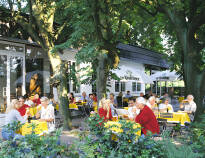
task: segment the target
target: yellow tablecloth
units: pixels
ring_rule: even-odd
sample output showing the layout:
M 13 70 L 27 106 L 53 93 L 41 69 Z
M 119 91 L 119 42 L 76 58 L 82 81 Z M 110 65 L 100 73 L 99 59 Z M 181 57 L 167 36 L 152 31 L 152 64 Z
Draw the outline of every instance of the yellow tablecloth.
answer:
M 119 133 L 124 131 L 121 129 L 121 124 L 118 122 L 113 121 L 109 121 L 105 123 L 105 127 L 108 128 L 114 132 Z M 134 129 L 142 127 L 141 126 L 141 125 L 137 123 L 135 123 L 135 125 L 133 127 Z M 137 133 L 136 131 L 136 135 L 141 136 L 141 131 L 140 129 Z M 116 127 L 112 127 L 113 125 L 118 126 Z
M 32 117 L 34 117 L 36 115 L 37 111 L 40 111 L 41 109 L 41 105 L 36 106 L 38 107 L 31 107 L 30 106 L 29 111 Z
M 31 107 L 30 106 L 29 111 L 32 117 L 36 115 L 37 111 L 37 107 Z
M 44 131 L 48 131 L 48 129 L 47 122 L 41 122 L 37 120 L 31 120 L 31 123 L 26 123 L 21 127 L 20 131 L 21 135 L 26 136 L 24 135 L 31 134 L 32 132 L 32 123 L 35 124 L 35 128 L 34 130 L 35 134 L 40 134 L 44 132 Z
M 95 112 L 98 112 L 97 102 L 93 102 L 93 107 Z
M 189 117 L 187 113 L 181 112 L 174 112 L 173 114 L 173 118 L 166 118 L 167 120 L 167 122 L 179 122 L 183 127 L 185 122 L 191 123 L 189 122 L 191 122 Z M 160 117 L 160 116 L 157 118 L 162 118 L 164 117 Z
M 69 109 L 78 109 L 78 106 L 75 104 L 69 104 Z

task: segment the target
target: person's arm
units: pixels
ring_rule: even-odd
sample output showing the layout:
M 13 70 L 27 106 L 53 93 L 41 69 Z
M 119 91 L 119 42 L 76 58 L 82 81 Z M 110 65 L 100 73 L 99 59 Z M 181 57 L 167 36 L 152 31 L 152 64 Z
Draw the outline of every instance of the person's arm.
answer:
M 114 99 L 114 104 L 113 102 L 114 107 L 117 107 L 117 103 L 118 104 L 116 99 Z
M 25 123 L 28 117 L 26 113 L 24 117 L 23 118 L 17 110 L 16 109 L 15 114 L 17 121 L 20 121 L 21 123 Z
M 181 108 L 179 109 L 183 109 L 184 107 L 183 103 L 181 103 L 179 107 Z
M 142 125 L 146 124 L 149 120 L 149 119 L 148 115 L 137 115 L 135 119 L 135 123 L 136 122 Z
M 196 108 L 197 108 L 195 103 L 193 102 L 191 105 L 190 113 L 195 113 L 196 112 Z

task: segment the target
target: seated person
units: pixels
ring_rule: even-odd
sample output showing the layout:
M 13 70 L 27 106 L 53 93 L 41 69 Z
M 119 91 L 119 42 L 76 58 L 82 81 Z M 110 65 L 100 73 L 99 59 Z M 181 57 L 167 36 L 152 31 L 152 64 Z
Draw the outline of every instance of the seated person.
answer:
M 93 108 L 93 94 L 89 94 L 89 98 L 86 105 L 86 113 L 89 115 L 91 111 L 95 110 Z
M 75 101 L 74 94 L 72 92 L 68 94 L 69 104 L 71 104 L 75 103 Z
M 19 97 L 19 106 L 18 110 L 22 117 L 23 116 L 26 114 L 26 109 L 30 107 L 31 106 L 29 106 L 24 103 L 24 99 L 21 95 L 21 97 Z
M 146 104 L 154 113 L 157 112 L 155 113 L 159 112 L 158 105 L 156 104 L 156 100 L 154 96 L 151 96 L 148 100 Z
M 159 106 L 159 111 L 165 113 L 169 112 L 167 113 L 173 113 L 174 112 L 173 108 L 171 104 L 169 104 L 169 98 L 163 98 L 163 104 L 162 102 Z
M 133 96 L 130 94 L 130 91 L 127 91 L 127 95 L 126 93 L 125 98 L 129 98 L 128 99 Z
M 99 111 L 98 112 L 100 117 L 103 118 L 104 121 L 109 120 L 113 119 L 112 118 L 112 115 L 110 105 L 110 100 L 108 99 L 102 98 L 104 99 L 101 99 L 99 107 Z
M 28 105 L 30 107 L 34 106 L 34 102 L 31 100 L 29 98 L 27 94 L 26 93 L 23 97 L 25 101 L 24 104 Z
M 195 101 L 194 103 L 194 99 L 193 95 L 188 95 L 186 101 L 188 102 L 184 104 L 180 104 L 180 106 L 181 110 L 182 110 L 188 113 L 191 120 L 192 122 L 194 119 L 194 115 L 196 111 L 196 107 L 197 108 Z
M 114 97 L 114 94 L 112 93 L 110 93 L 110 101 L 112 105 L 112 106 L 117 107 L 117 101 Z
M 30 112 L 26 112 L 26 113 L 23 118 L 22 116 L 21 116 L 18 110 L 20 106 L 19 104 L 20 104 L 18 100 L 17 99 L 13 99 L 9 105 L 7 107 L 6 111 L 5 124 L 5 128 L 4 126 L 3 128 L 1 132 L 2 132 L 2 136 L 4 140 L 14 139 L 12 138 L 18 139 L 23 138 L 23 136 L 15 133 L 15 131 L 11 129 L 8 129 L 6 126 L 9 124 L 11 124 L 15 122 L 25 123 L 28 117 L 29 113 Z
M 86 96 L 86 92 L 83 92 L 80 100 L 84 102 L 87 102 L 89 99 L 87 95 Z
M 51 103 L 50 105 L 49 103 L 49 99 L 46 97 L 42 97 L 41 100 L 41 106 L 42 106 L 40 111 L 37 112 L 36 117 L 36 118 L 40 118 L 39 122 L 40 121 L 44 121 L 47 122 L 48 128 L 48 132 L 51 132 L 55 130 L 55 121 L 54 108 Z
M 39 99 L 39 94 L 37 92 L 34 96 L 34 99 L 32 101 L 34 102 L 35 106 L 37 106 L 41 104 L 40 97 Z
M 164 95 L 160 97 L 160 100 L 162 100 L 166 98 L 167 99 L 169 99 L 169 103 L 171 103 L 171 98 L 170 98 L 168 93 L 164 93 Z
M 95 93 L 93 93 L 93 101 L 96 102 L 97 102 L 97 94 Z
M 122 107 L 123 105 L 123 93 L 121 92 L 120 91 L 117 97 L 116 96 L 117 103 L 117 107 Z
M 130 98 L 129 99 L 129 103 L 128 101 L 129 105 L 128 112 L 128 117 L 130 120 L 134 120 L 135 117 L 138 113 L 139 115 L 140 110 L 138 109 L 137 109 L 136 105 L 136 101 L 135 103 L 136 99 L 132 97 Z
M 142 91 L 140 94 L 140 97 L 144 97 L 144 93 Z
M 142 127 L 142 134 L 147 135 L 147 132 L 150 131 L 154 134 L 159 134 L 159 127 L 158 122 L 153 112 L 146 104 L 146 102 L 144 98 L 142 97 L 140 97 L 136 99 L 137 104 L 137 108 L 140 109 L 140 113 L 136 116 L 135 121 L 135 122 L 140 124 Z

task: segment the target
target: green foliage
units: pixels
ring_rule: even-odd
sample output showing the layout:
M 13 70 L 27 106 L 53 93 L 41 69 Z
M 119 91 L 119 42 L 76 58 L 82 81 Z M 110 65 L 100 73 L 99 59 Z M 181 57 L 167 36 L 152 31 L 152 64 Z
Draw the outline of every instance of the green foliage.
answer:
M 192 145 L 186 145 L 180 146 L 175 144 L 165 137 L 162 137 L 162 140 L 154 140 L 151 135 L 144 138 L 139 137 L 137 140 L 135 134 L 139 129 L 133 128 L 134 122 L 128 122 L 124 120 L 119 120 L 119 122 L 122 126 L 123 132 L 119 133 L 113 132 L 104 127 L 104 123 L 102 123 L 102 119 L 98 115 L 94 115 L 88 119 L 89 132 L 81 136 L 81 141 L 77 143 L 76 148 L 79 152 L 79 156 L 82 157 L 94 158 L 97 157 L 102 158 L 106 157 L 111 158 L 117 157 L 122 158 L 132 158 L 136 157 L 143 158 L 151 158 L 149 157 L 158 158 L 190 158 L 201 157 L 201 155 L 193 152 Z M 115 127 L 114 125 L 109 128 Z
M 190 129 L 190 135 L 191 141 L 189 141 L 195 145 L 195 150 L 200 153 L 203 153 L 203 156 L 205 156 L 205 116 L 204 114 L 200 116 L 200 120 L 201 118 L 200 122 L 197 122 L 193 123 Z
M 31 133 L 33 134 L 26 135 L 24 138 L 20 139 L 12 139 L 0 142 L 0 157 L 9 158 L 27 158 L 46 157 L 53 155 L 52 156 L 56 157 L 59 152 L 62 156 L 69 156 L 69 149 L 62 145 L 58 144 L 59 138 L 60 140 L 61 129 L 60 129 L 55 132 L 51 134 L 43 136 L 39 136 L 34 134 L 34 132 Z M 9 124 L 6 128 L 14 130 L 20 130 L 18 129 L 22 126 L 18 123 L 12 123 L 14 124 Z M 32 126 L 33 129 L 36 128 Z M 75 152 L 71 153 L 74 154 L 74 153 Z

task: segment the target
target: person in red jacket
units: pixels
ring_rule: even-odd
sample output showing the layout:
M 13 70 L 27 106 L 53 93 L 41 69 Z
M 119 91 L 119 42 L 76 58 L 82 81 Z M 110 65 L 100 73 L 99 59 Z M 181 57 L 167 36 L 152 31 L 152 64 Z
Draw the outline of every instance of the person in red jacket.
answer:
M 100 107 L 98 112 L 100 117 L 103 118 L 104 121 L 111 120 L 112 119 L 112 115 L 110 105 L 110 100 L 108 99 L 103 98 L 100 102 Z
M 23 97 L 21 97 L 23 96 L 19 97 L 19 106 L 20 108 L 18 110 L 21 116 L 24 116 L 26 113 L 26 109 L 30 107 L 29 106 L 25 104 L 24 105 L 24 101 L 25 101 Z
M 160 130 L 159 127 L 158 122 L 153 112 L 146 104 L 146 102 L 144 98 L 142 97 L 140 97 L 136 99 L 137 104 L 137 108 L 140 109 L 140 113 L 136 116 L 135 121 L 135 122 L 139 123 L 142 127 L 142 134 L 147 135 L 148 130 L 149 131 L 153 133 L 154 134 L 159 134 Z
M 34 99 L 32 101 L 34 102 L 35 106 L 37 106 L 41 104 L 40 98 L 38 93 L 37 93 L 34 95 Z

